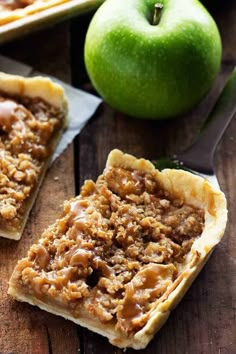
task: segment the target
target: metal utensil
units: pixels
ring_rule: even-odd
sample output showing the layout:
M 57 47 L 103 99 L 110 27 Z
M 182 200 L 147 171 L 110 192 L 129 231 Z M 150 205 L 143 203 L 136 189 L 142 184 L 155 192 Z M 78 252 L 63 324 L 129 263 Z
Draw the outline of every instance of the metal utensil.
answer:
M 219 189 L 219 185 L 214 170 L 213 160 L 216 147 L 223 135 L 228 125 L 236 112 L 236 68 L 234 68 L 226 83 L 222 92 L 208 117 L 203 125 L 194 142 L 191 146 L 182 152 L 179 153 L 170 158 L 169 157 L 161 158 L 154 162 L 155 166 L 160 170 L 167 168 L 171 168 L 184 169 L 201 176 L 209 180 L 209 182 Z

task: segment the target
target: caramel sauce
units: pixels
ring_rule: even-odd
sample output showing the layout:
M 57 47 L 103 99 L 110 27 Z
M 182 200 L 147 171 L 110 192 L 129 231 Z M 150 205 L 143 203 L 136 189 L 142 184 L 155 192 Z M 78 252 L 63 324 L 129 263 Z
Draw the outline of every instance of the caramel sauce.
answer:
M 71 258 L 70 259 L 70 265 L 74 266 L 78 266 L 80 265 L 84 267 L 87 267 L 89 263 L 89 261 L 92 256 L 92 252 L 84 249 L 78 248 L 74 250 L 73 251 L 71 255 L 70 253 Z
M 132 280 L 130 283 L 128 283 L 125 290 L 124 301 L 117 313 L 118 325 L 127 332 L 133 330 L 135 319 L 136 321 L 138 317 L 141 324 L 143 322 L 139 319 L 143 316 L 147 317 L 146 316 L 145 304 L 151 303 L 162 295 L 172 283 L 174 278 L 175 273 L 177 272 L 175 266 L 172 264 L 167 265 L 155 264 L 154 263 L 146 266 L 141 269 Z
M 49 272 L 45 273 L 47 272 L 42 273 L 41 277 L 37 277 L 34 282 L 34 291 L 37 293 L 38 297 L 42 297 L 43 291 L 44 286 L 47 285 L 56 290 L 60 290 L 64 287 L 63 286 L 67 285 L 71 278 L 74 270 L 71 266 L 70 268 L 66 268 L 57 272 L 53 271 Z
M 132 172 L 121 168 L 112 169 L 108 168 L 105 172 L 105 177 L 106 175 L 108 182 L 109 180 L 109 188 L 115 193 L 119 195 L 123 198 L 130 194 L 135 194 L 140 195 L 144 190 L 145 183 L 144 182 L 144 177 L 140 172 L 136 171 Z
M 85 214 L 84 212 L 87 208 L 88 206 L 88 202 L 84 200 L 78 199 L 79 200 L 75 200 L 70 203 L 70 210 L 73 215 L 74 213 L 74 216 L 75 218 Z
M 13 123 L 14 121 L 15 123 L 16 117 L 14 116 L 14 112 L 18 106 L 14 101 L 6 99 L 7 100 L 1 101 L 0 102 L 0 127 L 1 125 L 3 129 L 10 128 Z
M 87 202 L 79 199 L 80 200 L 76 200 L 71 203 L 70 204 L 70 212 L 71 216 L 70 219 L 70 223 L 77 227 L 78 229 L 86 225 L 82 225 L 87 223 L 87 217 L 86 210 L 88 206 Z
M 31 252 L 34 253 L 35 257 L 35 262 L 41 267 L 39 268 L 45 269 L 47 266 L 50 260 L 50 256 L 47 250 L 43 245 L 39 244 L 32 247 Z
M 128 336 L 144 327 L 152 313 L 160 302 L 167 300 L 169 295 L 186 275 L 184 271 L 184 263 L 195 239 L 200 236 L 204 225 L 204 211 L 185 204 L 181 200 L 168 198 L 164 190 L 159 190 L 152 175 L 113 167 L 106 169 L 96 182 L 86 181 L 79 196 L 65 203 L 63 217 L 45 232 L 40 243 L 43 247 L 31 248 L 32 273 L 26 277 L 26 288 L 29 276 L 31 280 L 31 290 L 36 292 L 38 297 L 47 295 L 50 302 L 60 300 L 61 305 L 67 307 L 75 317 L 83 306 L 90 316 L 95 317 L 103 323 L 115 323 L 117 330 Z M 196 254 L 193 258 L 193 265 L 199 261 L 200 254 Z M 50 257 L 48 262 L 47 251 Z
M 98 257 L 94 257 L 93 260 L 92 264 L 94 269 L 100 270 L 102 275 L 108 278 L 110 278 L 114 273 L 111 267 L 108 266 L 106 262 L 99 257 L 97 256 Z

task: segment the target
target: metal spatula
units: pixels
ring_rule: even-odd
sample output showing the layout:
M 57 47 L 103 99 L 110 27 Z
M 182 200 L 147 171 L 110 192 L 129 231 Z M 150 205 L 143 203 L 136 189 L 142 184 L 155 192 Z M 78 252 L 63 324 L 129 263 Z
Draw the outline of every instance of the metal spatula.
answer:
M 208 179 L 210 183 L 219 189 L 219 185 L 214 170 L 213 159 L 215 150 L 218 143 L 222 137 L 236 110 L 236 67 L 229 77 L 222 92 L 219 97 L 214 107 L 192 145 L 184 151 L 177 154 L 171 158 L 161 158 L 154 162 L 155 166 L 160 170 L 167 168 L 174 168 L 187 170 Z

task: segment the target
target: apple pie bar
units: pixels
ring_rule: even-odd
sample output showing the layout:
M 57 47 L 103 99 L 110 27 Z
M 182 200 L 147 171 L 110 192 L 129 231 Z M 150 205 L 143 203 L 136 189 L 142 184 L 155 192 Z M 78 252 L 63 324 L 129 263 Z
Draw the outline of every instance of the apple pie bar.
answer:
M 80 195 L 64 203 L 64 209 L 60 218 L 44 232 L 38 242 L 31 247 L 26 258 L 18 262 L 9 283 L 9 294 L 15 299 L 36 305 L 42 309 L 70 320 L 104 336 L 113 344 L 121 348 L 130 347 L 138 349 L 144 348 L 167 319 L 171 311 L 177 304 L 201 269 L 214 247 L 220 240 L 224 232 L 227 216 L 226 202 L 223 192 L 214 189 L 205 179 L 185 171 L 167 169 L 162 172 L 156 170 L 151 162 L 125 154 L 118 150 L 113 150 L 108 157 L 106 168 L 96 181 L 87 180 L 82 187 Z
M 25 18 L 30 15 L 41 12 L 42 11 L 73 0 L 0 0 L 0 25 L 4 25 L 4 24 L 12 22 L 16 20 Z
M 65 126 L 67 118 L 67 101 L 62 88 L 47 78 L 40 77 L 28 78 L 0 73 L 0 236 L 18 240 L 21 236 L 22 232 L 35 199 L 36 195 L 49 163 L 50 159 Z

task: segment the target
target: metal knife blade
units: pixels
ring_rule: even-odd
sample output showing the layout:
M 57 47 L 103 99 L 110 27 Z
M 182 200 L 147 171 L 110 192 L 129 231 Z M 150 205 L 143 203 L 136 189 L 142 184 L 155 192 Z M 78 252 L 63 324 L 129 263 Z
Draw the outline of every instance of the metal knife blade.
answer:
M 214 162 L 213 160 L 216 147 L 233 117 L 236 112 L 236 69 L 235 67 L 227 80 L 225 85 L 211 112 L 197 135 L 193 144 L 188 148 L 182 152 L 178 153 L 170 158 L 161 158 L 154 162 L 156 167 L 161 170 L 165 168 L 171 168 L 184 169 L 201 176 L 209 181 L 215 188 L 220 189 L 218 181 L 214 171 Z

